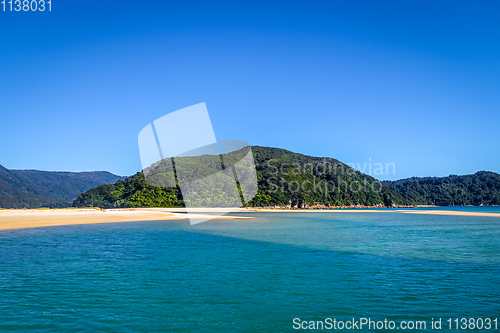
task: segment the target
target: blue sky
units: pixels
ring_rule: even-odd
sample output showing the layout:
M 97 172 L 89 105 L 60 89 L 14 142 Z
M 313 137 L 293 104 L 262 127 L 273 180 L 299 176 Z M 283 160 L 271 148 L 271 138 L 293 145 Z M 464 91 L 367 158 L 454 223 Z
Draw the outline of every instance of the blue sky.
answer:
M 310 155 L 334 157 L 344 162 L 358 164 L 395 163 L 397 174 L 381 175 L 379 179 L 395 179 L 413 176 L 441 176 L 473 173 L 480 170 L 500 172 L 499 142 L 500 82 L 500 3 L 460 1 L 302 1 L 259 2 L 255 1 L 207 2 L 181 1 L 52 1 L 52 12 L 0 12 L 0 164 L 8 168 L 76 171 L 105 170 L 122 175 L 129 175 L 141 170 L 137 136 L 144 126 L 167 113 L 201 102 L 206 103 L 217 138 L 243 140 L 255 145 L 279 147 Z

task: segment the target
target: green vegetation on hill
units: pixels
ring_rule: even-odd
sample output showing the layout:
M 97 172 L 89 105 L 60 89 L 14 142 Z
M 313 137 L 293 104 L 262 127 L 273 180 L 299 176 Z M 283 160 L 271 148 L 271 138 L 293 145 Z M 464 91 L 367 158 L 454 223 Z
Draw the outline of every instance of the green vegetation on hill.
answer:
M 74 203 L 74 207 L 98 207 L 105 208 L 128 207 L 168 207 L 183 206 L 182 199 L 180 196 L 180 191 L 176 188 L 165 188 L 152 186 L 147 183 L 142 172 L 139 172 L 134 175 L 118 182 L 112 185 L 111 184 L 101 185 L 86 192 L 78 195 Z
M 259 190 L 255 198 L 251 201 L 250 206 L 281 206 L 289 204 L 296 205 L 304 204 L 310 206 L 317 204 L 335 206 L 353 206 L 360 205 L 369 206 L 399 204 L 404 200 L 400 196 L 392 192 L 389 188 L 372 177 L 355 170 L 333 158 L 313 157 L 291 152 L 283 149 L 262 147 L 252 147 L 255 158 Z
M 395 181 L 380 182 L 332 158 L 313 157 L 295 153 L 283 149 L 263 147 L 251 147 L 255 161 L 258 190 L 254 198 L 245 205 L 252 207 L 287 206 L 297 207 L 324 206 L 358 206 L 431 205 L 445 206 L 472 205 L 500 205 L 500 175 L 492 172 L 479 172 L 473 175 L 444 177 L 440 178 L 413 178 Z M 187 159 L 182 167 L 176 161 L 177 175 L 173 173 L 172 167 L 168 164 L 159 165 L 148 177 L 149 183 L 145 179 L 142 171 L 113 185 L 105 185 L 99 186 L 79 195 L 73 205 L 77 207 L 96 206 L 104 208 L 121 207 L 183 207 L 184 203 L 178 184 L 175 180 L 175 176 L 179 177 L 179 171 L 184 175 L 206 176 L 217 171 L 216 167 L 210 166 L 205 157 L 201 157 L 197 160 Z M 223 157 L 224 161 L 230 164 L 239 158 L 236 152 Z M 173 187 L 157 187 L 149 184 L 161 184 L 166 181 Z M 201 167 L 196 163 L 201 162 L 205 166 Z M 184 171 L 185 166 L 192 166 Z
M 334 159 L 313 157 L 295 153 L 282 149 L 263 147 L 251 147 L 255 161 L 258 190 L 256 196 L 245 205 L 253 207 L 276 206 L 290 206 L 303 207 L 319 205 L 334 206 L 354 206 L 358 205 L 371 206 L 389 206 L 393 204 L 402 204 L 404 200 L 401 196 L 394 192 L 386 185 L 369 176 L 357 171 Z M 140 172 L 135 175 L 113 185 L 104 185 L 90 190 L 78 196 L 74 203 L 75 207 L 97 206 L 104 208 L 119 207 L 168 207 L 185 206 L 177 183 L 175 187 L 158 187 L 152 186 L 145 181 L 144 174 Z M 171 170 L 159 163 L 155 173 L 148 174 L 149 183 L 162 184 L 160 174 L 165 180 L 174 176 L 168 174 Z M 177 169 L 177 179 L 180 173 L 189 174 L 199 170 L 204 175 L 213 173 L 215 169 L 205 168 L 192 168 L 185 171 Z M 238 152 L 223 156 L 225 163 L 234 159 Z M 183 165 L 196 165 L 194 160 L 189 160 Z
M 445 177 L 438 178 L 434 177 L 418 178 L 410 178 L 389 182 L 385 182 L 392 190 L 398 193 L 405 198 L 405 203 L 413 205 L 461 206 L 468 205 L 478 206 L 483 205 L 500 205 L 500 175 L 492 172 L 481 171 L 475 174 L 462 176 L 452 175 Z

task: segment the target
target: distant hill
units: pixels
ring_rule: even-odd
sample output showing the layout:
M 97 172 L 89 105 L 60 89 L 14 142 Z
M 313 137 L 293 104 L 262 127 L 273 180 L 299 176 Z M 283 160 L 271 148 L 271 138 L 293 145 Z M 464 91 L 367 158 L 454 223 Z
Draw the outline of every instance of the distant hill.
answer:
M 97 172 L 55 172 L 32 170 L 10 170 L 0 165 L 0 208 L 28 208 L 51 207 L 66 207 L 71 206 L 77 195 L 90 189 L 103 184 L 114 183 L 124 178 L 107 172 L 95 171 Z
M 490 172 L 483 171 L 470 175 L 462 175 L 464 176 L 451 175 L 447 177 L 439 177 L 411 178 L 394 181 L 383 182 L 387 185 L 394 191 L 404 197 L 406 204 L 417 205 L 457 206 L 474 205 L 472 206 L 488 205 L 500 205 L 500 174 Z

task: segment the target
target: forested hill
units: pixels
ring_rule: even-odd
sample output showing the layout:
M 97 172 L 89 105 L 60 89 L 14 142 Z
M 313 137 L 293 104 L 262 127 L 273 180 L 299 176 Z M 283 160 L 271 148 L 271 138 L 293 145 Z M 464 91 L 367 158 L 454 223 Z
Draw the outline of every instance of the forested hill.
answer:
M 398 193 L 405 198 L 405 203 L 413 205 L 461 206 L 468 205 L 478 206 L 483 205 L 500 205 L 500 174 L 490 172 L 482 171 L 472 175 L 465 175 L 461 176 L 453 175 L 438 178 L 434 177 L 416 178 L 411 178 L 388 182 L 383 182 L 387 185 L 394 191 Z
M 107 172 L 95 171 L 97 172 L 55 172 L 32 170 L 10 170 L 0 165 L 0 208 L 28 208 L 51 207 L 67 207 L 72 205 L 74 200 L 78 194 L 100 185 L 108 183 L 113 183 L 124 178 Z
M 337 160 L 330 158 L 313 157 L 295 153 L 283 149 L 253 146 L 252 150 L 256 165 L 258 188 L 257 195 L 246 205 L 255 207 L 274 206 L 282 206 L 305 207 L 318 205 L 331 206 L 383 206 L 403 203 L 404 199 L 384 184 L 369 176 L 355 170 Z M 184 205 L 182 197 L 178 186 L 173 188 L 163 188 L 151 186 L 145 181 L 143 173 L 138 173 L 113 185 L 103 185 L 79 195 L 75 201 L 76 207 L 95 206 L 106 208 L 117 207 L 171 207 Z
M 256 164 L 258 187 L 257 195 L 246 206 L 261 207 L 277 206 L 284 207 L 328 207 L 419 205 L 438 205 L 442 206 L 461 205 L 500 205 L 500 175 L 492 172 L 479 172 L 473 175 L 444 177 L 440 178 L 413 178 L 390 182 L 380 182 L 332 158 L 313 157 L 291 152 L 283 149 L 253 146 L 252 149 Z M 155 187 L 147 184 L 141 171 L 134 175 L 111 185 L 98 186 L 78 196 L 74 203 L 75 207 L 96 206 L 104 208 L 121 207 L 182 207 L 184 203 L 179 187 Z

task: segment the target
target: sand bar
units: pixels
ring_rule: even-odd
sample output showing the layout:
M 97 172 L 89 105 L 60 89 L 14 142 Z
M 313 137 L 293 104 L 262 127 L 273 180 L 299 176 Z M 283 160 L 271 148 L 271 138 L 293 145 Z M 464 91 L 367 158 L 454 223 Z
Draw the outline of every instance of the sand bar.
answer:
M 246 209 L 242 211 L 249 212 L 285 212 L 308 213 L 314 213 L 319 212 L 323 213 L 354 212 L 391 212 L 391 210 L 381 210 L 378 208 L 369 209 L 359 208 L 332 209 L 273 209 L 260 208 L 256 209 Z
M 436 215 L 470 216 L 485 217 L 500 217 L 500 213 L 480 212 L 457 211 L 441 210 L 404 210 L 395 208 L 393 209 L 380 209 L 376 208 L 370 209 L 359 208 L 333 209 L 265 209 L 258 208 L 260 209 L 246 209 L 243 211 L 252 212 L 274 212 L 278 213 L 283 212 L 310 213 L 314 213 L 318 212 L 325 213 L 359 213 L 363 212 L 378 213 L 406 213 L 413 214 Z
M 468 216 L 489 217 L 500 217 L 500 213 L 478 212 L 457 211 L 437 210 L 399 210 L 400 213 L 416 214 L 435 215 L 439 215 L 462 216 Z
M 189 218 L 188 217 L 186 208 L 133 208 L 129 209 L 46 209 L 0 210 L 0 230 L 17 229 L 38 227 L 72 225 L 87 224 L 144 221 L 171 220 L 180 220 Z M 323 210 L 297 209 L 293 210 L 275 209 L 241 209 L 236 212 L 297 213 L 313 213 L 317 212 L 330 213 L 341 213 L 368 212 L 379 213 L 383 212 L 390 213 L 460 216 L 495 217 L 500 217 L 500 213 L 479 212 L 436 210 L 402 210 L 398 209 L 390 210 L 364 209 L 327 209 Z M 208 208 L 198 209 L 190 210 L 190 213 L 195 213 L 201 218 L 213 218 L 213 213 L 229 212 L 227 209 Z M 216 217 L 218 220 L 223 219 L 239 220 L 252 219 L 255 217 L 250 217 L 230 215 Z
M 106 210 L 96 209 L 52 209 L 0 210 L 0 230 L 53 226 L 104 223 L 144 221 L 169 220 L 178 220 L 187 219 L 187 214 L 171 212 L 164 209 L 147 209 L 110 209 Z M 216 219 L 246 219 L 251 217 L 229 216 L 223 216 Z M 208 217 L 208 215 L 198 214 L 201 217 Z

